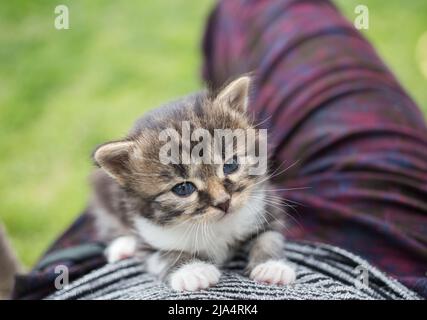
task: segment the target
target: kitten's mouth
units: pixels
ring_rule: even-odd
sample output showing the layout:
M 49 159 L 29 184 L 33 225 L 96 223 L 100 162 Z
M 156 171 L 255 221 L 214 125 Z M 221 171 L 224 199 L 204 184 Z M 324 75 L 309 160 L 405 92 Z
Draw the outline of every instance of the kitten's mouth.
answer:
M 223 202 L 219 204 L 211 206 L 211 210 L 214 212 L 214 216 L 217 216 L 219 220 L 233 213 L 234 209 L 234 207 L 231 202 L 232 202 L 231 196 L 230 198 Z
M 229 208 L 226 212 L 222 210 L 215 207 L 212 207 L 209 211 L 204 214 L 204 215 L 207 218 L 218 221 L 224 219 L 225 217 L 233 214 L 235 210 L 233 209 L 235 208 Z
M 238 212 L 238 208 L 234 208 L 236 207 L 230 205 L 229 209 L 227 211 L 223 211 L 218 209 L 218 220 L 220 220 L 224 219 L 224 218 L 234 214 L 237 210 Z

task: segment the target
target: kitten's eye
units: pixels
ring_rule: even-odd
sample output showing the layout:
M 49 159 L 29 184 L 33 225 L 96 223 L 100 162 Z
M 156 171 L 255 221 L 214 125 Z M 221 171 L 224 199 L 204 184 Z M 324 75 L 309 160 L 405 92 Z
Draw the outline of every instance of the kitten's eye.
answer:
M 223 171 L 225 175 L 228 175 L 234 172 L 239 168 L 239 163 L 238 165 L 237 159 L 238 158 L 234 157 L 231 162 L 227 163 L 226 162 L 223 166 Z
M 172 189 L 172 190 L 176 195 L 183 196 L 188 196 L 192 194 L 196 189 L 196 187 L 190 182 L 186 182 L 175 185 Z

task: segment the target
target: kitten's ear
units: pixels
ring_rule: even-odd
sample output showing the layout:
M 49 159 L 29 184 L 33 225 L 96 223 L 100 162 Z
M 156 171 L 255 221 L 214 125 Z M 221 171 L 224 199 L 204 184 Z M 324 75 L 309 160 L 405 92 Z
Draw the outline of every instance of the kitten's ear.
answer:
M 98 166 L 102 168 L 112 177 L 116 179 L 119 183 L 123 183 L 126 176 L 130 174 L 130 169 L 129 165 L 130 159 L 130 155 L 135 142 L 129 141 L 119 141 L 115 142 L 112 142 L 99 146 L 95 151 L 93 155 L 94 160 Z
M 251 79 L 249 76 L 242 76 L 232 82 L 219 92 L 215 100 L 217 102 L 224 102 L 228 103 L 231 107 L 240 112 L 246 112 L 248 104 Z

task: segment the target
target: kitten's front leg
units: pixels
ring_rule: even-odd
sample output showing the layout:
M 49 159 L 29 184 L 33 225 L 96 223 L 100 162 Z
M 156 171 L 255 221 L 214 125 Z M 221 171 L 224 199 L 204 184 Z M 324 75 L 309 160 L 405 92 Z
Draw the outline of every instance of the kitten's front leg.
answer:
M 124 235 L 126 236 L 121 236 L 113 240 L 107 247 L 104 253 L 109 264 L 110 263 L 114 263 L 118 261 L 132 257 L 136 254 L 137 250 L 137 240 L 134 236 L 130 235 Z
M 167 252 L 158 251 L 150 256 L 147 260 L 147 271 L 158 276 L 169 284 L 175 291 L 198 291 L 213 286 L 218 283 L 221 274 L 216 266 L 208 262 L 198 259 L 187 253 L 183 253 L 175 251 Z
M 221 274 L 216 266 L 203 260 L 194 258 L 193 256 L 187 253 L 174 251 L 167 252 L 161 251 L 157 251 L 153 253 L 143 250 L 138 250 L 136 237 L 131 236 L 123 236 L 117 238 L 110 243 L 105 252 L 106 257 L 109 263 L 111 263 L 134 256 L 138 257 L 145 261 L 146 266 L 149 273 L 159 276 L 163 280 L 167 282 L 174 290 L 181 291 L 195 291 L 205 289 L 218 283 Z
M 247 268 L 249 274 L 249 278 L 255 281 L 262 283 L 281 285 L 289 284 L 295 281 L 296 277 L 294 269 L 286 263 L 283 255 L 284 249 L 284 238 L 278 231 L 266 231 L 258 236 L 254 241 L 249 254 L 249 262 Z

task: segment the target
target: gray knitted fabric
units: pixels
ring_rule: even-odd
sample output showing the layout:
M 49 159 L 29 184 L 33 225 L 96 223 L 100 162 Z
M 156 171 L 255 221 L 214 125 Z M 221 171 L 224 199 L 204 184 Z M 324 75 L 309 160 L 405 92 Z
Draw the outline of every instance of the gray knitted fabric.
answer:
M 287 242 L 286 255 L 290 262 L 297 268 L 297 279 L 295 283 L 287 286 L 271 286 L 255 283 L 244 276 L 242 271 L 245 266 L 246 256 L 245 251 L 241 252 L 230 262 L 226 265 L 219 283 L 214 287 L 198 292 L 176 292 L 150 274 L 145 273 L 142 265 L 136 259 L 130 259 L 107 265 L 86 275 L 46 298 L 48 299 L 130 299 L 134 300 L 163 299 L 300 299 L 419 299 L 420 297 L 395 280 L 387 276 L 359 257 L 339 248 L 322 244 Z M 367 275 L 368 282 L 364 284 L 360 277 L 361 273 Z

